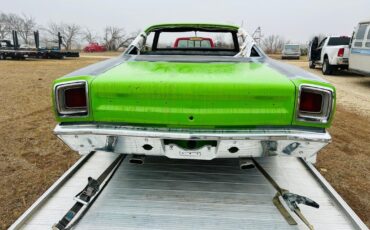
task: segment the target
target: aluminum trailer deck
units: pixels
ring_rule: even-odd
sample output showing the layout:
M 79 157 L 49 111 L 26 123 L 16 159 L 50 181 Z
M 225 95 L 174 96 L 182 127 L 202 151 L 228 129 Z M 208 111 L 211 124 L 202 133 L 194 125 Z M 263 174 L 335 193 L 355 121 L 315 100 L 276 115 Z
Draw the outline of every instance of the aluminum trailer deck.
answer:
M 308 229 L 296 215 L 292 215 L 299 225 L 289 225 L 273 204 L 272 199 L 276 192 L 271 185 L 256 168 L 245 170 L 239 169 L 239 163 L 237 159 L 220 159 L 209 161 L 175 160 L 159 157 L 147 157 L 144 165 L 131 164 L 127 157 L 123 162 L 91 207 L 73 229 L 232 229 Z M 257 158 L 260 165 L 283 187 L 293 192 L 312 198 L 320 204 L 320 209 L 300 205 L 302 212 L 316 229 L 368 229 L 365 225 L 313 166 L 300 159 L 288 157 Z M 51 187 L 12 225 L 9 229 L 50 229 L 72 206 L 75 202 L 72 198 L 86 185 L 88 176 L 97 177 L 117 156 L 111 153 L 97 152 L 83 157 Z

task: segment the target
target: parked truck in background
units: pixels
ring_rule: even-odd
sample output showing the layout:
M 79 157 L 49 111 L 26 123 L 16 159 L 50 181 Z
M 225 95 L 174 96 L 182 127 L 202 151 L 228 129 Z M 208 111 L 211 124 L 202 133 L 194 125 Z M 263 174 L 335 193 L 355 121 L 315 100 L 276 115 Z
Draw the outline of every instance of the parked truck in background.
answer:
M 301 55 L 300 45 L 298 44 L 285 44 L 283 49 L 282 52 L 282 59 L 299 59 Z
M 314 37 L 310 43 L 308 56 L 309 60 L 309 68 L 315 68 L 316 66 L 320 66 L 324 75 L 328 75 L 332 74 L 335 70 L 342 69 L 348 69 L 349 57 L 349 51 L 350 37 L 346 36 L 329 36 L 319 41 L 319 37 Z
M 214 48 L 215 46 L 215 45 L 212 38 L 202 37 L 179 37 L 181 38 L 177 38 L 174 43 L 173 48 Z
M 85 47 L 83 48 L 84 52 L 104 52 L 106 51 L 106 47 L 102 45 L 101 45 L 98 43 L 90 43 Z

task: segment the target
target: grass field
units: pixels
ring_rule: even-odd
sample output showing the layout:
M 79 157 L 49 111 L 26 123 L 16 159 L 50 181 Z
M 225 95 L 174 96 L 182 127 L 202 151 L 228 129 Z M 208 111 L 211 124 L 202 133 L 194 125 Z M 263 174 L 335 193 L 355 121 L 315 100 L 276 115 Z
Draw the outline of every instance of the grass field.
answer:
M 0 61 L 0 204 L 0 229 L 6 228 L 13 222 L 66 170 L 80 157 L 64 145 L 52 133 L 55 123 L 51 107 L 51 83 L 55 79 L 74 70 L 101 60 L 108 56 L 113 56 L 117 53 L 108 54 L 84 54 L 78 59 L 54 60 Z M 370 125 L 369 121 L 370 97 L 370 78 L 343 73 L 339 75 L 325 78 L 333 83 L 338 88 L 338 106 L 333 126 L 329 130 L 333 137 L 333 142 L 319 154 L 316 166 L 325 177 L 343 197 L 355 211 L 366 223 L 370 228 Z M 303 60 L 287 62 L 307 69 L 307 63 Z M 317 74 L 321 74 L 319 70 L 310 70 Z

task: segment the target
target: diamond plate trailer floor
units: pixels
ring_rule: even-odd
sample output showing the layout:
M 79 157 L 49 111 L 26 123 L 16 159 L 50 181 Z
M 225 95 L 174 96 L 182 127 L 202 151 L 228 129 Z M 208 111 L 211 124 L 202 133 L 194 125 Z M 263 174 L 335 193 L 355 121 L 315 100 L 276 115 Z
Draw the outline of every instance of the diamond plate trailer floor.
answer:
M 83 217 L 73 229 L 232 229 L 308 229 L 294 214 L 291 214 L 299 224 L 295 226 L 289 226 L 271 201 L 276 191 L 257 169 L 240 170 L 238 159 L 220 159 L 208 161 L 173 160 L 160 157 L 147 157 L 144 165 L 130 164 L 128 158 L 126 158 L 95 202 Z M 283 187 L 295 193 L 311 198 L 320 204 L 320 209 L 315 209 L 300 204 L 301 210 L 316 229 L 367 229 L 364 224 L 316 170 L 312 165 L 308 164 L 297 158 L 283 157 L 258 158 L 257 160 L 267 172 Z M 75 202 L 72 198 L 86 185 L 88 176 L 97 177 L 117 156 L 111 153 L 97 152 L 92 153 L 81 159 L 68 171 L 13 224 L 9 229 L 51 229 L 52 225 L 58 221 Z

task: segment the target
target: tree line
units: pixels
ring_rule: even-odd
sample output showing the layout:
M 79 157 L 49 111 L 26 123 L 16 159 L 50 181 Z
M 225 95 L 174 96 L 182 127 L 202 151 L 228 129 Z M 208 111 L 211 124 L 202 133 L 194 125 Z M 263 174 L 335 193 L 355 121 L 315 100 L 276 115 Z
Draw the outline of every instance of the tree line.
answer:
M 39 25 L 34 17 L 24 14 L 4 13 L 0 12 L 0 40 L 10 38 L 12 30 L 17 31 L 22 44 L 29 46 L 34 44 L 33 31 L 40 30 L 40 42 L 46 46 L 49 44 L 54 44 L 58 42 L 57 35 L 60 32 L 62 39 L 62 46 L 65 50 L 80 49 L 83 42 L 91 43 L 98 42 L 105 46 L 107 50 L 112 51 L 127 47 L 132 40 L 137 36 L 138 32 L 128 33 L 122 28 L 113 26 L 107 26 L 99 33 L 93 31 L 89 28 L 81 26 L 75 23 L 51 22 L 46 25 Z M 259 42 L 264 51 L 269 54 L 280 53 L 285 45 L 290 42 L 279 35 L 270 35 L 265 37 Z
M 128 33 L 122 28 L 113 26 L 106 26 L 101 33 L 94 32 L 88 28 L 83 27 L 75 23 L 55 22 L 51 22 L 46 25 L 39 25 L 34 17 L 24 14 L 4 13 L 0 11 L 0 40 L 9 39 L 11 36 L 13 30 L 17 31 L 21 44 L 28 46 L 34 45 L 34 39 L 33 32 L 37 30 L 40 31 L 40 42 L 46 46 L 49 44 L 54 44 L 58 42 L 57 35 L 59 32 L 62 38 L 60 43 L 65 50 L 77 49 L 81 48 L 82 42 L 83 41 L 88 43 L 99 42 L 105 46 L 110 51 L 115 51 L 121 48 L 127 47 L 132 40 L 137 36 L 138 32 Z
M 268 54 L 277 54 L 281 53 L 283 49 L 285 44 L 289 44 L 292 42 L 291 41 L 286 39 L 283 37 L 279 35 L 269 35 L 261 40 L 261 44 L 260 44 L 264 51 Z M 302 55 L 307 55 L 308 44 L 300 44 L 301 50 Z

